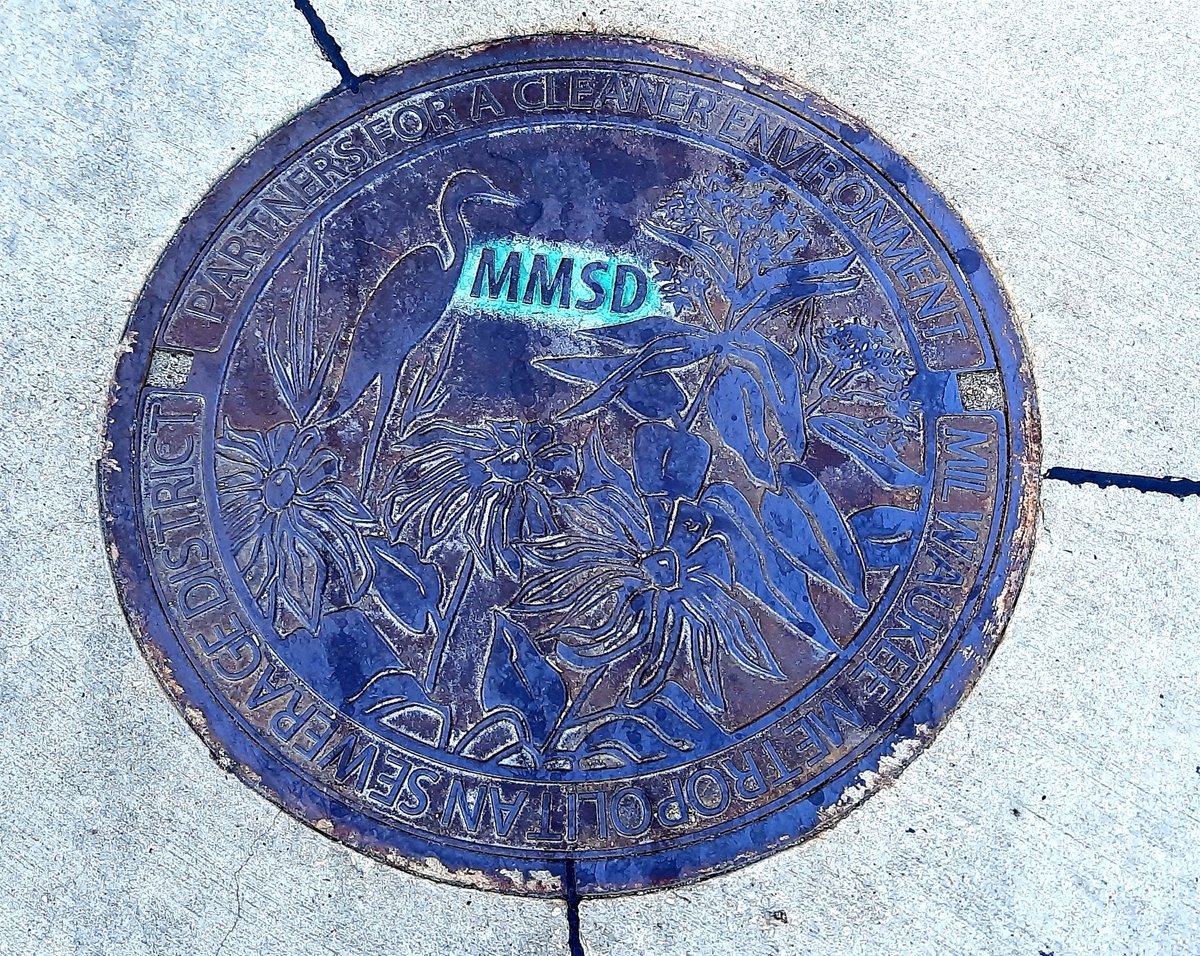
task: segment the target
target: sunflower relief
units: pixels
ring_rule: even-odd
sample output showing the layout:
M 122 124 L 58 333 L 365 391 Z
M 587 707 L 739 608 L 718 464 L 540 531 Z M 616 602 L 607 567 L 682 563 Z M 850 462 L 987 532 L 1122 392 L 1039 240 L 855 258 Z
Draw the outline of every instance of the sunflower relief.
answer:
M 217 488 L 234 560 L 265 619 L 287 642 L 369 641 L 385 650 L 346 701 L 377 726 L 491 766 L 585 772 L 654 762 L 690 750 L 697 727 L 719 737 L 736 731 L 740 697 L 789 692 L 789 685 L 836 660 L 842 647 L 821 609 L 835 602 L 862 616 L 870 609 L 873 573 L 889 573 L 906 560 L 917 519 L 902 495 L 924 479 L 905 448 L 923 439 L 922 404 L 910 389 L 916 367 L 897 332 L 854 318 L 853 298 L 865 275 L 854 251 L 827 254 L 800 201 L 780 184 L 754 170 L 698 173 L 666 190 L 638 229 L 638 247 L 653 250 L 653 276 L 662 313 L 540 336 L 524 368 L 557 398 L 552 406 L 495 413 L 471 398 L 469 330 L 447 303 L 373 372 L 360 374 L 353 363 L 371 340 L 370 297 L 358 316 L 329 324 L 316 317 L 321 231 L 308 244 L 288 310 L 259 322 L 279 419 L 258 432 L 225 422 L 218 443 Z M 897 502 L 849 510 L 824 485 L 813 455 L 840 459 L 858 482 L 897 494 Z M 465 228 L 466 212 L 485 201 L 519 210 L 522 202 L 484 181 L 448 215 Z M 459 286 L 454 245 L 430 260 Z M 451 175 L 441 193 L 444 206 L 471 175 Z

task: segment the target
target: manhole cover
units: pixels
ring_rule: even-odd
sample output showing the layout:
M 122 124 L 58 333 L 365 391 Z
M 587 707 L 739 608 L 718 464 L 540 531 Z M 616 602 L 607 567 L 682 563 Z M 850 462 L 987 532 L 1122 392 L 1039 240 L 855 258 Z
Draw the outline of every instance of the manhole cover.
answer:
M 412 871 L 473 886 L 558 895 L 570 869 L 583 895 L 667 885 L 729 869 L 815 833 L 900 770 L 946 719 L 992 652 L 1023 577 L 1035 508 L 1037 428 L 1031 382 L 1004 296 L 971 234 L 912 168 L 853 119 L 814 98 L 689 49 L 599 38 L 548 37 L 507 42 L 414 64 L 315 106 L 268 139 L 211 191 L 168 248 L 135 310 L 117 375 L 101 481 L 116 578 L 131 624 L 159 679 L 224 766 L 317 830 Z

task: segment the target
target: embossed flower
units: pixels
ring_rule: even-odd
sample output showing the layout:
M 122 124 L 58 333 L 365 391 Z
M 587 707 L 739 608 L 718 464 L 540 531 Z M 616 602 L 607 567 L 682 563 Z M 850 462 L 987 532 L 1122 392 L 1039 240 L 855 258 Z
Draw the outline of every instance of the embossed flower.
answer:
M 848 402 L 883 406 L 887 413 L 906 425 L 915 425 L 919 403 L 913 398 L 910 386 L 917 370 L 907 351 L 893 346 L 887 332 L 880 328 L 854 321 L 825 327 L 816 338 L 816 347 L 824 361 L 826 370 L 819 380 L 821 396 Z
M 514 421 L 496 421 L 482 427 L 440 426 L 423 429 L 406 442 L 406 453 L 395 470 L 385 495 L 386 517 L 395 539 L 411 527 L 424 550 L 457 535 L 482 567 L 493 576 L 500 567 L 515 575 L 520 570 L 519 557 L 513 546 L 518 542 L 547 535 L 556 529 L 551 500 L 570 491 L 578 467 L 572 447 L 557 441 L 552 426 Z
M 319 627 L 323 594 L 329 568 L 333 569 L 341 578 L 350 601 L 360 598 L 370 584 L 373 565 L 362 537 L 375 520 L 351 489 L 340 481 L 341 461 L 332 450 L 323 447 L 317 428 L 300 428 L 288 422 L 264 432 L 234 429 L 227 421 L 216 448 L 220 460 L 217 485 L 222 512 L 236 562 L 256 602 L 284 636 L 302 629 L 313 632 Z
M 702 707 L 717 714 L 727 707 L 721 668 L 726 660 L 754 676 L 777 681 L 785 678 L 755 620 L 735 595 L 732 563 L 725 541 L 712 530 L 710 517 L 697 506 L 685 501 L 675 501 L 667 515 L 654 520 L 643 496 L 631 496 L 612 485 L 596 500 L 579 502 L 594 528 L 587 533 L 563 533 L 520 546 L 523 553 L 544 570 L 528 578 L 509 606 L 513 613 L 551 618 L 559 656 L 574 666 L 591 670 L 638 654 L 639 660 L 628 687 L 627 702 L 634 707 L 646 702 L 662 689 L 677 665 L 694 675 Z

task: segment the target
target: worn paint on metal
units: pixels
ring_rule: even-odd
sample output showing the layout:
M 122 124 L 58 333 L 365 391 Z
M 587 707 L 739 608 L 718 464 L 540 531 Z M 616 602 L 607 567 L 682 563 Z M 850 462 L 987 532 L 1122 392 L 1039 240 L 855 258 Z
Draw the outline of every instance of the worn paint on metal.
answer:
M 556 36 L 509 41 L 411 64 L 316 105 L 270 137 L 214 187 L 169 246 L 137 305 L 115 380 L 100 479 L 115 575 L 132 627 L 160 681 L 223 765 L 317 830 L 406 869 L 444 880 L 518 893 L 562 895 L 568 868 L 584 896 L 666 886 L 729 869 L 812 835 L 897 774 L 947 718 L 995 647 L 1025 570 L 1036 502 L 1037 422 L 1032 385 L 1011 311 L 983 253 L 958 218 L 910 165 L 859 124 L 809 95 L 693 50 L 628 40 Z

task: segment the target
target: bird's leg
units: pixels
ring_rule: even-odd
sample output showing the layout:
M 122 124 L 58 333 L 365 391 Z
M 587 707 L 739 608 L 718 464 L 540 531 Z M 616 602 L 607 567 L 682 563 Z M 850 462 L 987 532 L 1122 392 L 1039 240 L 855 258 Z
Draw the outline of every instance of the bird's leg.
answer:
M 385 401 L 384 397 L 381 393 L 378 407 L 373 421 L 371 431 L 364 445 L 361 479 L 360 497 L 365 498 L 368 490 L 371 486 L 371 479 L 384 424 L 395 401 L 395 393 Z
M 449 636 L 456 626 L 459 609 L 475 568 L 475 557 L 473 551 L 467 551 L 460 568 L 454 590 L 445 609 L 440 611 L 435 623 L 435 639 L 424 681 L 424 686 L 427 693 L 432 693 L 443 665 Z

